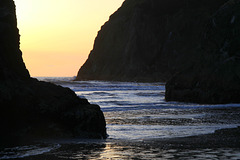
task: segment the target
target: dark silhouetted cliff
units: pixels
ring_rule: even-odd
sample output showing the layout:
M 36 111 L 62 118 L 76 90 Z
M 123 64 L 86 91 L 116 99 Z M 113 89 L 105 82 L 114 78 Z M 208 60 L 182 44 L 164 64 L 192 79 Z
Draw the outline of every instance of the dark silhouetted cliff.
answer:
M 209 19 L 227 0 L 177 0 L 126 0 L 123 4 L 121 8 L 110 17 L 109 21 L 104 24 L 98 34 L 95 40 L 94 47 L 85 63 L 79 70 L 76 80 L 106 80 L 129 81 L 166 81 L 176 73 L 185 69 L 197 62 L 200 55 L 196 54 L 196 50 L 200 49 L 200 37 Z
M 17 77 L 25 78 L 29 78 L 29 74 L 22 59 L 22 54 L 19 48 L 19 32 L 16 26 L 18 26 L 17 25 L 14 2 L 13 1 L 1 0 L 0 3 L 0 54 L 1 52 L 0 61 L 0 80 L 3 80 L 14 79 Z
M 1 145 L 5 143 L 9 144 L 11 140 L 12 143 L 23 142 L 27 139 L 44 137 L 46 138 L 73 137 L 106 138 L 106 133 L 105 120 L 102 112 L 99 106 L 90 104 L 86 99 L 80 99 L 72 90 L 49 83 L 39 81 L 30 77 L 22 59 L 22 54 L 19 48 L 19 33 L 17 28 L 17 24 L 15 12 L 15 6 L 13 0 L 0 0 L 0 127 L 1 125 L 0 139 Z
M 166 85 L 166 100 L 182 101 L 202 103 L 240 103 L 240 0 L 230 0 L 219 9 L 209 20 L 200 39 L 201 39 L 200 48 L 197 52 L 200 56 L 196 64 L 189 68 L 175 75 Z

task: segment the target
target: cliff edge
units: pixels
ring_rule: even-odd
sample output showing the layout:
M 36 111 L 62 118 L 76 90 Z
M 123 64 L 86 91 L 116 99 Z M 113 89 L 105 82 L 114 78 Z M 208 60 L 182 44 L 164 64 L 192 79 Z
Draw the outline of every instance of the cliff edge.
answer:
M 199 48 L 200 38 L 202 31 L 209 19 L 227 0 L 204 0 L 200 1 L 194 0 L 186 0 L 182 1 L 176 0 L 126 0 L 120 8 L 110 17 L 109 21 L 104 24 L 96 37 L 93 49 L 90 53 L 88 59 L 80 69 L 77 76 L 76 80 L 105 80 L 128 81 L 161 81 L 165 82 L 173 76 L 174 74 L 187 68 L 198 61 L 199 56 L 195 51 Z
M 106 125 L 104 116 L 99 106 L 90 104 L 86 99 L 79 98 L 72 90 L 49 83 L 39 81 L 30 77 L 29 73 L 22 59 L 22 54 L 19 48 L 19 33 L 17 25 L 14 0 L 0 0 L 0 80 L 0 124 L 1 128 L 0 137 L 1 145 L 5 144 L 22 142 L 34 138 L 50 138 L 70 137 L 93 138 L 106 138 Z

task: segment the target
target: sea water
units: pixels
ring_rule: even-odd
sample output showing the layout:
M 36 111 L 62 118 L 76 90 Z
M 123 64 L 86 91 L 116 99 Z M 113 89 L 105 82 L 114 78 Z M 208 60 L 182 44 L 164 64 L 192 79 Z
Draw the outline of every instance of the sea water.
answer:
M 177 154 L 182 156 L 182 158 L 191 157 L 189 154 L 195 155 L 193 151 L 186 154 L 174 151 L 163 153 L 166 151 L 156 152 L 152 147 L 149 151 L 144 147 L 127 147 L 125 154 L 122 152 L 125 148 L 121 145 L 113 145 L 113 142 L 126 141 L 135 142 L 147 140 L 152 140 L 162 138 L 169 138 L 184 137 L 212 133 L 217 129 L 228 128 L 233 128 L 240 125 L 240 113 L 231 111 L 240 109 L 240 104 L 210 105 L 202 105 L 189 103 L 173 102 L 166 102 L 164 97 L 165 93 L 165 83 L 148 83 L 126 82 L 96 81 L 71 81 L 74 79 L 67 77 L 60 78 L 50 77 L 38 77 L 38 79 L 54 83 L 72 89 L 79 97 L 88 99 L 90 103 L 99 105 L 105 116 L 107 124 L 107 132 L 109 136 L 107 140 L 97 142 L 77 140 L 64 140 L 60 143 L 54 141 L 47 146 L 41 145 L 28 147 L 31 148 L 26 150 L 27 146 L 16 148 L 11 148 L 5 149 L 0 152 L 0 159 L 21 158 L 36 155 L 42 155 L 46 160 L 49 157 L 59 159 L 81 159 L 85 157 L 87 159 L 106 159 L 110 158 L 123 159 L 133 158 L 148 159 L 156 158 L 160 157 L 168 159 Z M 233 150 L 221 149 L 217 153 L 223 155 L 232 153 L 232 157 L 240 158 L 240 152 Z M 207 155 L 207 152 L 211 153 L 210 156 L 217 156 L 212 152 L 203 150 L 201 154 Z M 57 151 L 57 149 L 66 147 L 66 150 Z M 139 157 L 140 153 L 136 156 L 137 149 L 143 155 Z

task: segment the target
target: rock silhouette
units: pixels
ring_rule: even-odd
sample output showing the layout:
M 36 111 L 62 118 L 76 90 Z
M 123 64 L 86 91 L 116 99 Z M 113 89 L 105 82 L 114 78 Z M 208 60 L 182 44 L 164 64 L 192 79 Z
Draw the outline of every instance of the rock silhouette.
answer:
M 159 1 L 153 0 L 141 0 L 137 1 L 131 0 L 126 0 L 120 8 L 110 17 L 109 21 L 104 24 L 98 34 L 95 40 L 94 47 L 85 63 L 79 70 L 76 80 L 105 80 L 128 81 L 166 81 L 176 73 L 187 68 L 198 61 L 198 55 L 194 53 L 199 47 L 200 42 L 199 38 L 208 20 L 217 10 L 221 6 L 228 0 L 204 0 L 200 1 L 194 0 L 186 0 L 182 1 L 174 0 L 163 0 Z
M 17 24 L 15 10 L 15 3 L 11 0 L 0 0 L 0 109 L 0 124 L 1 128 L 0 137 L 1 145 L 5 143 L 6 144 L 24 142 L 33 138 L 50 138 L 70 137 L 93 138 L 106 138 L 106 125 L 104 116 L 99 106 L 90 104 L 86 99 L 79 98 L 72 90 L 46 82 L 39 81 L 30 77 L 29 73 L 22 59 L 22 54 L 19 48 L 19 32 L 17 28 Z
M 96 37 L 94 47 L 84 65 L 80 68 L 76 80 L 105 80 L 128 81 L 160 81 L 167 82 L 166 87 L 166 101 L 179 101 L 203 103 L 229 103 L 240 102 L 240 83 L 239 52 L 240 48 L 239 31 L 239 0 L 204 0 L 200 1 L 194 0 L 186 0 L 182 1 L 174 0 L 159 1 L 151 0 L 142 0 L 138 1 L 126 0 L 123 4 L 121 8 L 110 17 L 109 21 L 104 24 Z
M 166 100 L 182 101 L 202 103 L 240 103 L 240 37 L 240 0 L 231 0 L 226 3 L 218 10 L 215 13 L 209 20 L 200 39 L 201 39 L 200 48 L 197 54 L 200 55 L 199 59 L 195 65 L 175 75 L 166 85 Z

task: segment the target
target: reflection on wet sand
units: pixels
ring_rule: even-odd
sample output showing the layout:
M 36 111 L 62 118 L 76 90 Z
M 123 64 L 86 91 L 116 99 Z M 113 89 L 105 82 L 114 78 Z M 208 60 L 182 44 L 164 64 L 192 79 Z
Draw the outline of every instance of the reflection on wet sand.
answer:
M 79 151 L 78 155 L 77 155 L 73 157 L 69 157 L 67 158 L 74 159 L 113 159 L 111 160 L 119 159 L 123 160 L 128 159 L 195 159 L 199 160 L 204 159 L 239 159 L 240 157 L 239 149 L 221 148 L 213 148 L 209 149 L 205 148 L 201 149 L 197 149 L 193 147 L 193 149 L 165 149 L 157 146 L 153 146 L 148 144 L 128 144 L 127 142 L 119 143 L 113 143 L 107 142 L 105 148 L 102 148 L 102 151 L 93 149 L 88 151 L 88 152 L 83 150 Z
M 59 147 L 45 153 L 33 156 L 29 155 L 28 157 L 20 157 L 19 156 L 19 152 L 15 153 L 19 158 L 15 160 L 80 160 L 85 159 L 89 160 L 104 159 L 118 160 L 137 159 L 190 159 L 195 159 L 199 160 L 206 159 L 240 159 L 240 146 L 239 140 L 234 142 L 231 138 L 227 140 L 230 144 L 225 145 L 224 141 L 220 142 L 222 141 L 226 135 L 223 137 L 217 138 L 218 142 L 212 141 L 212 137 L 218 135 L 207 135 L 199 137 L 182 138 L 174 139 L 160 139 L 145 141 L 110 140 L 104 141 L 96 141 L 73 143 L 68 143 L 58 144 Z M 11 157 L 4 156 L 0 154 L 0 159 L 11 159 Z M 239 129 L 237 130 L 230 130 L 235 134 L 234 132 L 239 133 Z M 206 140 L 206 142 L 201 143 L 202 138 Z M 30 153 L 35 150 L 29 150 L 28 153 Z M 233 135 L 229 137 L 235 137 Z M 20 146 L 18 150 L 21 150 Z M 221 134 L 225 132 L 224 130 Z

